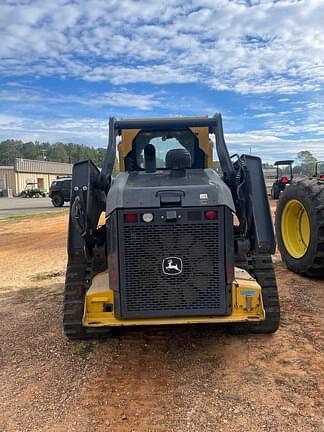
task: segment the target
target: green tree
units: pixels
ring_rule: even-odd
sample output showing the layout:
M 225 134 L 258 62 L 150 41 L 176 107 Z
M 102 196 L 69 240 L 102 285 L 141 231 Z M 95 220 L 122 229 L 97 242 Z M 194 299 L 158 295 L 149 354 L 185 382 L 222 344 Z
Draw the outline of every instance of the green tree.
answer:
M 63 143 L 54 143 L 50 148 L 47 154 L 47 160 L 51 161 L 68 163 L 69 159 L 68 154 Z
M 29 159 L 38 159 L 40 154 L 39 147 L 38 149 L 34 142 L 27 142 L 22 144 L 22 153 L 24 158 Z
M 270 169 L 274 168 L 273 164 L 272 164 L 265 162 L 263 163 L 262 164 L 262 168 L 269 169 Z
M 0 164 L 3 165 L 13 165 L 15 161 L 15 158 L 23 157 L 20 151 L 20 147 L 22 146 L 22 142 L 17 140 L 7 139 L 9 140 L 2 141 L 0 144 Z
M 106 148 L 101 148 L 101 147 L 96 149 L 96 157 L 95 161 L 98 166 L 98 167 L 102 168 L 104 158 L 107 150 Z
M 315 166 L 317 161 L 316 157 L 309 151 L 307 150 L 303 150 L 297 153 L 297 158 L 300 162 L 300 173 L 310 176 L 314 175 L 315 171 Z
M 82 145 L 70 142 L 66 144 L 61 142 L 51 144 L 47 142 L 41 142 L 35 141 L 35 143 L 30 141 L 25 143 L 19 140 L 8 139 L 4 141 L 0 142 L 0 164 L 6 165 L 10 165 L 14 164 L 15 158 L 38 159 L 42 161 L 45 155 L 47 161 L 74 163 L 84 160 L 90 159 L 100 168 L 102 168 L 103 162 L 107 149 L 105 148 L 96 148 Z M 114 176 L 118 170 L 118 163 L 116 162 L 114 169 Z

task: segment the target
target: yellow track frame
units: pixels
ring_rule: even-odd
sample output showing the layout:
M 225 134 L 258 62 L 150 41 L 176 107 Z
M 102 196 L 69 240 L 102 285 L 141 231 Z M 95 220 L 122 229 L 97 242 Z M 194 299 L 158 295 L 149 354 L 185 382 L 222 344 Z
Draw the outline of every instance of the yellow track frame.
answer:
M 113 307 L 113 291 L 109 289 L 107 272 L 98 274 L 93 280 L 91 286 L 87 292 L 85 301 L 83 323 L 84 327 L 101 327 L 106 326 L 110 327 L 123 326 L 155 325 L 210 323 L 258 322 L 265 319 L 265 311 L 263 305 L 260 285 L 246 272 L 240 269 L 236 269 L 235 275 L 235 279 L 232 285 L 232 315 L 224 316 L 181 317 L 173 318 L 125 319 L 119 319 L 115 317 L 113 311 L 109 312 L 103 311 Z

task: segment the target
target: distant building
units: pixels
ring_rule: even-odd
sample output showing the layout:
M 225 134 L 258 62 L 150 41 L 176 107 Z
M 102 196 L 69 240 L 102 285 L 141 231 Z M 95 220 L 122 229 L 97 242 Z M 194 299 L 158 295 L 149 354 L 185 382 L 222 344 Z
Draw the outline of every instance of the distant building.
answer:
M 59 176 L 71 176 L 72 172 L 72 164 L 35 160 L 24 159 L 16 158 L 14 166 L 0 166 L 0 193 L 8 189 L 11 189 L 13 195 L 18 196 L 26 187 L 28 183 L 34 183 L 35 187 L 48 191 L 51 183 L 54 180 Z

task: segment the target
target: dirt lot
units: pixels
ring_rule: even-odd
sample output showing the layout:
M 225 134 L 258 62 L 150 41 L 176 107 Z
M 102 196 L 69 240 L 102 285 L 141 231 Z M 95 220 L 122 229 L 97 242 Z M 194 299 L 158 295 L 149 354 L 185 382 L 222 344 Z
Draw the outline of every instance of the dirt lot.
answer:
M 0 265 L 1 269 L 0 312 L 0 431 L 25 431 L 160 431 L 231 431 L 235 430 L 258 431 L 324 431 L 324 378 L 323 374 L 324 358 L 324 281 L 310 281 L 288 272 L 276 256 L 276 267 L 282 307 L 282 326 L 274 336 L 230 336 L 219 327 L 197 326 L 122 330 L 113 339 L 102 341 L 68 342 L 62 332 L 62 298 L 66 252 L 66 233 L 67 213 L 0 222 Z

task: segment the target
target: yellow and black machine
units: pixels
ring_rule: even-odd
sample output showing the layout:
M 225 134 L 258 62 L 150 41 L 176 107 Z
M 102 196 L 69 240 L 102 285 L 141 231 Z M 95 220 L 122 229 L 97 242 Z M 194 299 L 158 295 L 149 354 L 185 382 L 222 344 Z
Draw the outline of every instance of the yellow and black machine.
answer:
M 237 333 L 272 333 L 278 329 L 280 317 L 278 294 L 271 256 L 275 249 L 274 233 L 260 159 L 247 155 L 230 157 L 224 139 L 221 114 L 210 117 L 189 117 L 110 120 L 108 147 L 101 171 L 90 161 L 83 161 L 74 165 L 68 239 L 68 260 L 64 299 L 64 332 L 69 339 L 76 339 L 99 335 L 109 335 L 114 327 L 120 326 L 211 323 L 226 324 L 231 331 Z M 213 142 L 223 171 L 220 177 L 213 168 Z M 118 148 L 119 173 L 113 180 L 112 173 Z M 104 223 L 98 223 L 103 212 L 105 216 Z

